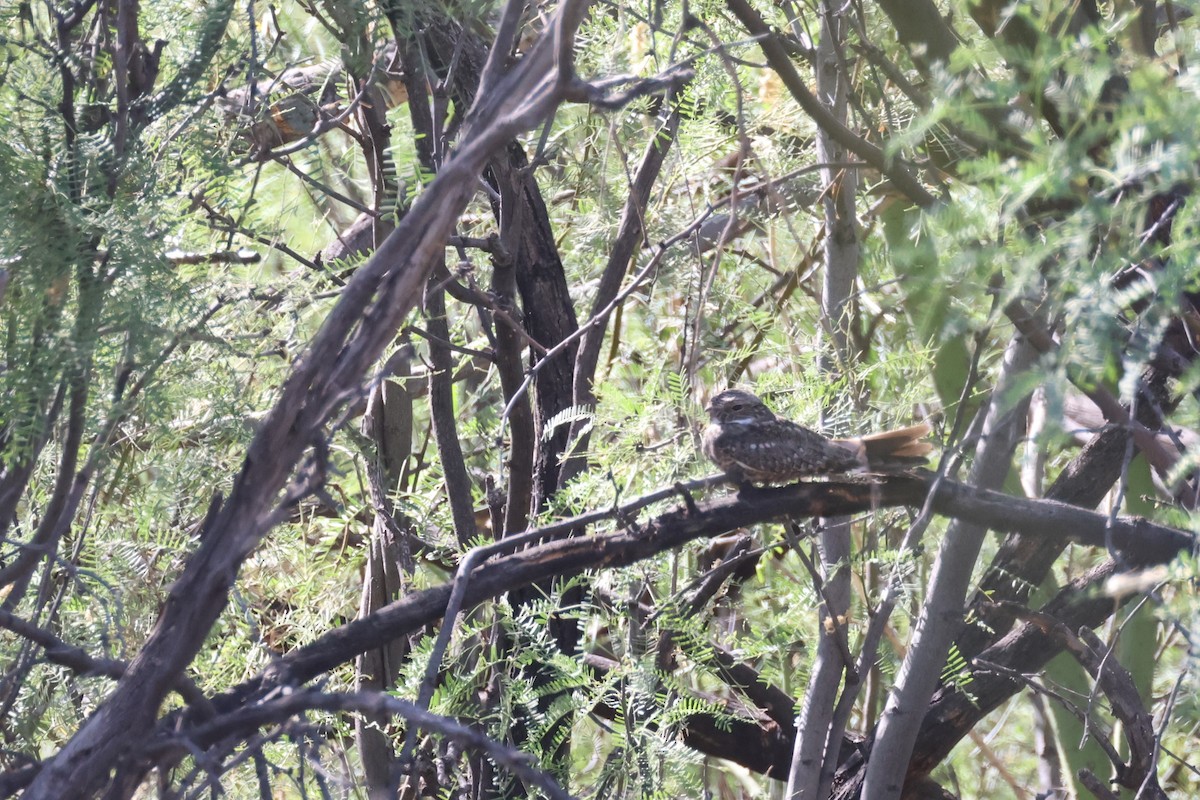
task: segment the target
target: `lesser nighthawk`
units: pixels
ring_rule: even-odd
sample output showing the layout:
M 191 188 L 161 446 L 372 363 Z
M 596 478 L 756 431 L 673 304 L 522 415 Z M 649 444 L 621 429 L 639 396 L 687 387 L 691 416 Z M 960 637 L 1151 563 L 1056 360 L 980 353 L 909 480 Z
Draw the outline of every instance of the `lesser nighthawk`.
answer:
M 933 445 L 920 440 L 931 431 L 927 423 L 851 439 L 829 439 L 816 432 L 784 419 L 780 419 L 753 394 L 737 389 L 722 392 L 713 397 L 707 409 L 711 421 L 703 436 L 703 452 L 733 480 L 739 483 L 780 483 L 794 481 L 802 477 L 860 471 L 890 471 L 922 463 Z

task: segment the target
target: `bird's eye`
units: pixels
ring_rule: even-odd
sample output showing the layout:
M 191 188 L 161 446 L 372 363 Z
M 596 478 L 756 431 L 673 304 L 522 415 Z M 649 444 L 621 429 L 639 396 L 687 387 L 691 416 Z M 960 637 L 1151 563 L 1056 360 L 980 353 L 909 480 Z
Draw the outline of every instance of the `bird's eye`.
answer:
M 735 411 L 739 411 L 743 409 L 743 407 L 744 407 L 742 403 L 734 403 L 731 407 L 731 409 Z

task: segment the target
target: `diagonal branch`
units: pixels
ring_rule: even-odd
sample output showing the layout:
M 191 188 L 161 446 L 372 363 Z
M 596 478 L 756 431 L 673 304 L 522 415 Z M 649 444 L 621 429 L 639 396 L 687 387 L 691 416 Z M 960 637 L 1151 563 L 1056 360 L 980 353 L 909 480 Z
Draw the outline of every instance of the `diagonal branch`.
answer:
M 474 566 L 465 573 L 468 580 L 411 593 L 371 615 L 331 630 L 315 641 L 278 659 L 265 673 L 213 701 L 218 708 L 226 708 L 277 685 L 300 685 L 355 657 L 358 653 L 437 621 L 444 615 L 453 588 L 459 594 L 458 609 L 553 576 L 571 577 L 589 569 L 623 567 L 694 540 L 777 519 L 845 515 L 901 505 L 922 506 L 934 476 L 924 473 L 891 477 L 879 482 L 848 480 L 805 483 L 726 496 L 698 504 L 692 512 L 683 506 L 609 533 L 551 540 L 489 561 L 477 554 L 516 545 L 523 546 L 611 519 L 626 519 L 649 503 L 643 498 L 619 508 L 574 517 L 470 552 L 463 558 Z M 996 531 L 1065 538 L 1093 547 L 1104 547 L 1108 516 L 1051 501 L 1023 499 L 943 480 L 931 502 L 939 514 L 962 518 Z M 1117 518 L 1110 531 L 1112 539 L 1129 560 L 1142 565 L 1164 563 L 1195 544 L 1193 535 L 1136 518 Z M 674 493 L 673 488 L 650 495 L 660 502 Z
M 49 631 L 6 611 L 0 610 L 0 627 L 44 649 L 46 661 L 66 667 L 81 676 L 98 675 L 118 679 L 123 676 L 128 666 L 126 662 L 116 659 L 94 657 L 82 648 L 70 644 Z M 207 699 L 201 690 L 187 677 L 181 676 L 174 689 L 185 702 L 203 707 L 207 706 Z
M 1116 783 L 1135 791 L 1146 785 L 1146 794 L 1139 793 L 1138 797 L 1166 798 L 1157 782 L 1154 754 L 1155 746 L 1153 721 L 1141 698 L 1131 675 L 1117 660 L 1109 648 L 1087 627 L 1080 627 L 1077 633 L 1061 621 L 1047 614 L 1025 610 L 1014 610 L 1018 617 L 1041 628 L 1057 647 L 1070 652 L 1096 682 L 1099 689 L 1110 702 L 1114 717 L 1121 722 L 1121 730 L 1127 744 L 1129 763 L 1125 764 L 1119 757 L 1112 762 L 1117 771 Z
M 589 323 L 585 323 L 575 360 L 573 375 L 573 404 L 578 407 L 594 407 L 596 400 L 593 382 L 607 328 L 605 320 L 611 304 L 616 297 L 638 247 L 645 235 L 645 214 L 651 191 L 660 174 L 661 168 L 676 137 L 681 116 L 679 102 L 680 89 L 669 94 L 665 104 L 669 109 L 652 136 L 633 181 L 606 264 L 596 289 Z M 559 485 L 563 486 L 586 469 L 587 431 L 591 419 L 580 419 L 572 424 L 568 438 L 567 460 L 559 476 Z
M 294 483 L 288 495 L 293 500 L 319 486 L 324 471 L 323 456 L 326 426 L 362 391 L 361 382 L 411 310 L 458 217 L 474 193 L 478 176 L 489 158 L 517 134 L 552 113 L 562 98 L 555 72 L 572 65 L 559 63 L 556 39 L 571 38 L 587 11 L 587 0 L 565 0 L 547 32 L 519 64 L 497 80 L 498 92 L 479 99 L 469 112 L 460 148 L 373 258 L 353 276 L 305 355 L 297 361 L 273 408 L 259 428 L 227 500 L 201 535 L 201 542 L 167 598 L 155 628 L 113 692 L 25 791 L 26 800 L 84 797 L 93 794 L 136 741 L 150 733 L 164 697 L 198 652 L 223 608 L 241 565 L 280 516 L 280 495 L 308 448 L 315 448 L 305 477 Z
M 913 202 L 922 207 L 932 206 L 938 199 L 926 189 L 912 172 L 897 159 L 888 157 L 881 148 L 858 135 L 839 121 L 833 114 L 808 88 L 794 65 L 787 48 L 747 0 L 726 0 L 726 5 L 752 36 L 756 37 L 769 65 L 778 75 L 799 105 L 834 141 L 860 157 L 891 180 L 895 186 Z

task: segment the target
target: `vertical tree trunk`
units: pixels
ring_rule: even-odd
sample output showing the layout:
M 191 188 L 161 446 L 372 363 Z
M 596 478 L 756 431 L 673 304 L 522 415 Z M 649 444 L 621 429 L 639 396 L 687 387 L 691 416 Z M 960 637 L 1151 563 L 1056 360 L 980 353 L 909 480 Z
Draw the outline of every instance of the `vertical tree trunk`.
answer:
M 372 391 L 363 420 L 363 431 L 376 445 L 378 455 L 368 471 L 369 491 L 375 513 L 359 611 L 360 617 L 371 614 L 400 596 L 413 566 L 411 548 L 398 524 L 401 512 L 392 499 L 411 449 L 412 431 L 412 400 L 398 383 L 385 379 Z M 393 752 L 389 735 L 382 729 L 390 722 L 387 715 L 355 718 L 355 734 L 370 799 L 377 800 L 393 796 Z M 396 639 L 381 648 L 364 653 L 355 662 L 357 688 L 383 691 L 392 687 L 409 646 L 405 639 Z M 408 373 L 409 359 L 398 359 L 400 374 Z
M 949 649 L 962 627 L 966 594 L 974 566 L 987 528 L 957 519 L 948 528 L 931 572 L 928 591 L 909 647 L 879 723 L 867 767 L 863 796 L 876 800 L 892 800 L 900 796 L 917 735 L 944 666 Z M 991 489 L 1000 486 L 1009 470 L 1016 446 L 1023 431 L 1029 395 L 1013 406 L 1007 396 L 1015 380 L 1030 367 L 1038 354 L 1020 335 L 1011 340 L 992 396 L 968 481 L 971 485 Z
M 375 511 L 358 615 L 367 616 L 400 596 L 414 567 L 408 540 L 397 521 L 404 517 L 394 498 L 411 450 L 412 438 L 412 402 L 403 386 L 385 379 L 372 389 L 361 428 L 374 444 L 377 452 L 368 470 L 368 492 Z M 345 47 L 359 56 L 347 58 L 347 70 L 372 98 L 357 111 L 363 135 L 361 142 L 372 186 L 372 209 L 376 215 L 372 225 L 372 253 L 391 232 L 392 225 L 384 219 L 394 213 L 399 187 L 391 154 L 391 129 L 386 118 L 384 96 L 379 87 L 370 83 L 369 62 L 370 44 L 360 17 L 357 25 L 347 20 Z M 385 715 L 355 717 L 355 735 L 370 800 L 382 800 L 394 794 L 393 753 Z M 407 641 L 395 640 L 380 648 L 363 654 L 355 662 L 358 688 L 383 691 L 392 688 L 408 649 Z M 408 374 L 411 360 L 406 355 L 393 361 L 401 374 Z
M 545 201 L 530 170 L 527 156 L 519 144 L 511 143 L 504 155 L 494 160 L 490 168 L 500 200 L 495 209 L 500 222 L 502 241 L 511 259 L 525 329 L 534 340 L 547 349 L 552 348 L 577 331 L 578 323 Z M 546 430 L 550 420 L 573 404 L 573 373 L 578 347 L 577 343 L 540 368 L 533 382 L 535 434 L 534 442 L 533 494 L 529 511 L 536 514 L 557 489 L 560 457 L 566 447 L 570 426 L 562 425 L 552 432 Z
M 800 716 L 788 784 L 789 798 L 816 798 L 822 781 L 822 766 L 839 686 L 846 669 L 846 626 L 837 620 L 846 618 L 850 600 L 850 521 L 846 517 L 821 520 L 820 546 L 825 602 L 818 607 L 820 635 L 816 656 Z M 819 368 L 830 381 L 843 375 L 854 355 L 850 350 L 850 295 L 857 277 L 860 255 L 855 204 L 857 174 L 853 169 L 823 168 L 825 230 Z M 846 124 L 848 79 L 841 57 L 846 25 L 842 15 L 850 8 L 836 0 L 820 0 L 821 28 L 816 57 L 817 94 L 841 123 Z M 845 149 L 832 140 L 823 128 L 817 128 L 817 157 L 820 162 L 833 163 L 845 161 Z

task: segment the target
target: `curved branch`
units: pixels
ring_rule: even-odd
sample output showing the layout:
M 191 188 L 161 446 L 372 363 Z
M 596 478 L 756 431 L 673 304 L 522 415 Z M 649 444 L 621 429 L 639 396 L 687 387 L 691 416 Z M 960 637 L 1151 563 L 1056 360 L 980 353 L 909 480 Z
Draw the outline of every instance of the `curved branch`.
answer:
M 4 610 L 0 610 L 0 628 L 6 629 L 44 649 L 46 661 L 66 667 L 81 676 L 98 675 L 119 680 L 124 674 L 129 664 L 123 660 L 93 657 L 82 648 L 67 643 L 49 631 Z M 208 700 L 200 689 L 186 676 L 180 676 L 173 688 L 187 704 L 207 707 Z
M 693 512 L 683 506 L 661 514 L 641 525 L 634 521 L 613 532 L 553 540 L 487 562 L 479 553 L 495 554 L 574 530 L 582 530 L 608 519 L 629 519 L 634 512 L 675 493 L 675 489 L 663 490 L 619 508 L 583 515 L 524 533 L 466 554 L 464 560 L 479 565 L 468 571 L 466 585 L 460 584 L 461 608 L 553 576 L 570 577 L 588 569 L 624 567 L 691 541 L 774 520 L 846 515 L 895 506 L 923 505 L 934 475 L 923 473 L 888 477 L 878 482 L 848 479 L 796 484 L 781 488 L 753 490 L 696 504 Z M 358 653 L 437 621 L 444 615 L 454 584 L 447 584 L 410 594 L 370 615 L 332 630 L 315 641 L 278 659 L 265 673 L 213 701 L 218 708 L 227 708 L 273 686 L 302 684 L 355 657 Z M 1094 547 L 1105 547 L 1108 516 L 1051 501 L 1023 499 L 943 480 L 932 500 L 932 508 L 940 514 L 962 518 L 1001 532 L 1020 532 L 1033 536 L 1064 538 Z M 1164 563 L 1195 544 L 1193 535 L 1136 518 L 1117 518 L 1110 531 L 1112 540 L 1130 562 L 1140 565 Z M 717 475 L 703 482 L 719 481 Z
M 924 187 L 914 174 L 894 158 L 888 158 L 882 149 L 859 136 L 840 122 L 830 111 L 807 87 L 795 67 L 786 47 L 747 0 L 726 0 L 726 5 L 742 24 L 757 40 L 770 66 L 778 75 L 799 105 L 834 141 L 860 157 L 889 178 L 897 188 L 913 202 L 922 207 L 932 206 L 938 199 Z
M 476 180 L 487 160 L 518 133 L 552 113 L 563 98 L 553 79 L 556 70 L 571 66 L 554 61 L 555 35 L 573 36 L 587 11 L 587 0 L 566 0 L 549 30 L 523 60 L 499 80 L 500 92 L 478 100 L 469 114 L 460 149 L 368 263 L 357 271 L 281 389 L 278 401 L 259 427 L 226 502 L 202 532 L 200 544 L 167 597 L 155 627 L 118 686 L 25 791 L 26 800 L 63 800 L 92 795 L 128 751 L 152 730 L 164 697 L 202 646 L 228 600 L 228 594 L 242 564 L 269 529 L 288 513 L 279 500 L 306 452 L 313 449 L 306 475 L 297 479 L 286 494 L 284 504 L 319 487 L 323 474 L 326 427 L 360 393 L 362 381 L 391 340 L 415 302 L 456 221 L 475 192 Z
M 305 691 L 273 699 L 231 712 L 189 732 L 186 737 L 197 746 L 206 747 L 231 736 L 243 736 L 266 725 L 280 724 L 307 711 L 354 712 L 373 717 L 392 715 L 404 718 L 417 728 L 439 734 L 485 754 L 497 764 L 509 770 L 528 784 L 539 788 L 549 797 L 559 800 L 570 800 L 571 796 L 548 774 L 535 768 L 528 756 L 488 737 L 476 730 L 446 717 L 420 709 L 413 703 L 379 692 L 330 693 Z M 179 748 L 179 739 L 173 742 L 164 742 L 159 745 L 160 756 L 165 748 Z

